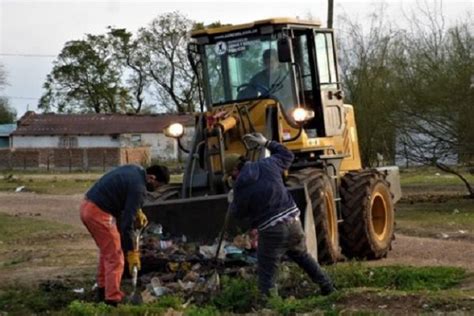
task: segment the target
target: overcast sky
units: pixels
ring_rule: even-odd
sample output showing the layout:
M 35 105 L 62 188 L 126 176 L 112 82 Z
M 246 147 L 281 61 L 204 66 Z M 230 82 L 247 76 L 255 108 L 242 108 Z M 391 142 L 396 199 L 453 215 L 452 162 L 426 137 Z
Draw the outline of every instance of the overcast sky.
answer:
M 10 104 L 17 110 L 19 118 L 28 109 L 35 110 L 38 100 L 42 93 L 42 85 L 46 76 L 51 70 L 53 61 L 67 41 L 83 38 L 84 33 L 100 34 L 105 32 L 107 26 L 123 27 L 135 32 L 139 27 L 146 26 L 153 18 L 162 13 L 178 10 L 192 20 L 210 23 L 217 21 L 224 23 L 242 23 L 270 17 L 305 17 L 309 13 L 314 17 L 319 17 L 325 26 L 327 10 L 327 0 L 299 1 L 244 1 L 234 2 L 221 0 L 204 2 L 200 1 L 118 1 L 114 0 L 104 1 L 76 1 L 72 0 L 40 1 L 17 1 L 0 0 L 0 61 L 5 67 L 9 84 L 0 94 L 9 97 Z M 373 11 L 376 1 L 335 0 L 335 15 L 349 14 L 360 20 Z M 467 18 L 467 12 L 473 12 L 474 0 L 444 0 L 443 11 L 446 17 L 451 21 Z M 391 17 L 402 17 L 402 12 L 407 11 L 415 5 L 415 0 L 386 0 Z

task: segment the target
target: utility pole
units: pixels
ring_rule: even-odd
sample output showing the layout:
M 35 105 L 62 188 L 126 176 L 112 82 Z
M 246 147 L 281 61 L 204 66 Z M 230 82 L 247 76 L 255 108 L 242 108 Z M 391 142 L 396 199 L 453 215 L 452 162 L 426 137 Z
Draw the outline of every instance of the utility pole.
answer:
M 333 7 L 334 1 L 332 0 L 328 0 L 328 6 L 327 23 L 327 28 L 332 28 L 333 26 Z

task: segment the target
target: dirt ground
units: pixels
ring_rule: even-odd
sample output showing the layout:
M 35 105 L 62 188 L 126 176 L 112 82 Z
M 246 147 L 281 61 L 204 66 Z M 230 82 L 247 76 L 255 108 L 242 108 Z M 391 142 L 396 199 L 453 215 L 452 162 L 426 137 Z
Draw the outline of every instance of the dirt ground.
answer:
M 83 198 L 83 194 L 69 195 L 47 195 L 25 192 L 14 193 L 6 192 L 0 192 L 0 212 L 11 215 L 14 215 L 26 217 L 36 216 L 46 220 L 50 220 L 83 228 L 82 224 L 79 217 L 79 210 L 80 204 Z M 83 232 L 86 232 L 85 227 Z
M 446 265 L 460 267 L 464 268 L 471 272 L 474 272 L 474 243 L 466 240 L 450 240 L 415 237 L 397 234 L 396 239 L 393 243 L 393 249 L 386 259 L 372 262 L 373 265 L 402 264 L 421 266 L 437 266 Z M 82 232 L 87 233 L 80 220 L 78 213 L 79 206 L 83 196 L 79 194 L 75 195 L 41 195 L 33 193 L 12 193 L 0 192 L 0 212 L 25 217 L 38 216 L 44 219 L 51 220 L 72 225 L 76 227 Z M 89 250 L 94 247 L 92 240 L 88 240 L 87 235 L 85 235 L 83 245 Z

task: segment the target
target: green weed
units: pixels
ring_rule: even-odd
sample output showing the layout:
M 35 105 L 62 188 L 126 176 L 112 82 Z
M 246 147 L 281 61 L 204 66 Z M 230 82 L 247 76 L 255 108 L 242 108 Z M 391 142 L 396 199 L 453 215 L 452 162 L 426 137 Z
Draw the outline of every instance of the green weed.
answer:
M 219 310 L 237 312 L 249 312 L 253 306 L 257 305 L 259 296 L 259 292 L 255 280 L 247 280 L 236 278 L 222 277 L 222 291 L 216 295 L 212 302 Z
M 220 314 L 219 310 L 214 306 L 206 306 L 200 307 L 193 305 L 192 305 L 184 311 L 184 315 L 189 316 L 216 316 Z

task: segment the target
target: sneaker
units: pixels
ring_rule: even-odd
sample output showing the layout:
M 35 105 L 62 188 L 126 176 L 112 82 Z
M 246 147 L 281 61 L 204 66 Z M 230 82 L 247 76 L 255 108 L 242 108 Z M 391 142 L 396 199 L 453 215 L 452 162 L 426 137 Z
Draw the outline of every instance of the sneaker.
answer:
M 331 284 L 320 287 L 322 288 L 321 289 L 321 292 L 320 292 L 322 296 L 327 296 L 337 291 L 335 287 Z

